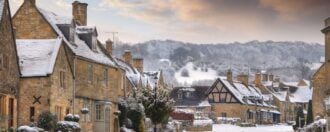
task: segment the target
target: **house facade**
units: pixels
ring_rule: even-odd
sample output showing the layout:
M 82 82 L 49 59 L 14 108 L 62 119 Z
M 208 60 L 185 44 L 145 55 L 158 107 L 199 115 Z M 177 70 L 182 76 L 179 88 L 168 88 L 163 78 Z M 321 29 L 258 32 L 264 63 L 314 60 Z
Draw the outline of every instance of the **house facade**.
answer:
M 15 34 L 12 25 L 11 14 L 8 0 L 0 0 L 0 58 L 0 130 L 4 129 L 8 129 L 12 127 L 16 127 L 17 125 L 16 120 L 17 122 L 17 108 L 18 86 L 20 73 L 19 68 L 16 47 L 15 38 Z
M 233 81 L 231 71 L 227 72 L 227 78 L 218 78 L 210 88 L 206 92 L 207 97 L 209 101 L 212 106 L 212 111 L 214 115 L 220 119 L 231 118 L 239 118 L 242 122 L 246 122 L 255 124 L 263 124 L 278 123 L 280 120 L 280 113 L 277 108 L 273 103 L 273 96 L 270 94 L 263 94 L 259 88 L 252 85 L 248 85 L 248 80 L 247 75 L 240 75 L 236 78 L 240 81 Z
M 330 91 L 329 86 L 330 86 L 330 82 L 328 81 L 330 78 L 330 70 L 329 72 L 330 66 L 330 51 L 329 53 L 330 47 L 330 18 L 325 19 L 325 27 L 322 31 L 322 32 L 325 36 L 325 61 L 323 65 L 316 71 L 312 78 L 313 98 L 313 113 L 314 117 L 318 116 L 323 117 L 327 116 L 327 109 L 330 107 L 325 104 L 330 104 L 328 100 L 329 100 Z
M 69 113 L 72 113 L 73 99 L 73 75 L 71 67 L 69 63 L 69 57 L 66 51 L 67 47 L 63 38 L 55 32 L 51 25 L 36 6 L 34 0 L 25 0 L 13 18 L 13 24 L 16 29 L 16 33 L 17 41 L 16 39 L 20 70 L 22 74 L 19 84 L 18 115 L 18 125 L 28 125 L 34 122 L 38 121 L 40 114 L 48 111 L 55 114 L 58 120 L 63 120 L 64 116 Z
M 51 45 L 55 47 L 58 45 L 58 51 L 50 51 L 45 53 L 59 54 L 50 58 L 57 58 L 49 60 L 54 60 L 53 70 L 48 66 L 47 70 L 48 74 L 41 76 L 39 74 L 29 73 L 34 71 L 23 67 L 22 71 L 27 71 L 28 75 L 35 75 L 35 76 L 23 78 L 21 82 L 21 89 L 43 89 L 43 90 L 23 92 L 21 96 L 29 99 L 22 100 L 22 104 L 32 111 L 41 111 L 48 110 L 54 113 L 58 113 L 60 120 L 66 113 L 78 114 L 81 118 L 80 123 L 82 130 L 89 132 L 95 131 L 102 132 L 119 132 L 118 113 L 118 99 L 121 95 L 121 89 L 124 85 L 123 80 L 123 71 L 118 67 L 107 46 L 100 43 L 97 38 L 98 34 L 96 27 L 87 25 L 87 8 L 88 4 L 76 1 L 72 3 L 72 18 L 64 17 L 48 11 L 36 6 L 36 0 L 25 0 L 13 18 L 15 27 L 17 28 L 18 43 L 23 46 L 36 48 L 37 50 L 46 49 L 33 46 L 39 44 L 40 46 Z M 22 119 L 20 125 L 35 120 L 39 113 L 37 112 L 31 112 L 21 115 Z M 28 52 L 22 52 L 22 59 L 27 60 L 30 56 Z M 30 66 L 38 66 L 40 62 L 32 62 L 32 58 Z M 20 48 L 24 51 L 27 48 Z M 22 64 L 28 66 L 26 62 Z M 44 63 L 48 65 L 53 63 Z

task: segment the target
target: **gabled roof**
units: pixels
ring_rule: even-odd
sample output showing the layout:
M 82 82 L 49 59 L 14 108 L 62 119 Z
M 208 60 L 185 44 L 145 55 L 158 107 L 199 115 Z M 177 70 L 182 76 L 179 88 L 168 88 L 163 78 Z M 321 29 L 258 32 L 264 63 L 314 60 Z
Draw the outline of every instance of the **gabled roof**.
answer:
M 312 90 L 307 86 L 301 86 L 299 87 L 298 87 L 296 91 L 294 93 L 290 93 L 289 96 L 289 98 L 290 102 L 297 103 L 308 103 L 310 99 L 311 101 L 312 97 Z
M 5 0 L 0 0 L 0 22 L 2 19 L 2 17 L 4 9 L 5 4 Z
M 55 64 L 58 53 L 61 45 L 62 39 L 63 38 L 58 38 L 56 39 L 19 39 L 16 41 L 19 60 L 20 69 L 21 71 L 22 77 L 46 76 L 50 74 L 52 74 Z
M 88 47 L 88 46 L 82 39 L 81 41 L 76 33 L 75 36 L 75 41 L 74 43 L 70 43 L 64 36 L 60 29 L 59 29 L 58 25 L 65 24 L 72 24 L 72 19 L 70 18 L 63 17 L 56 14 L 40 8 L 37 8 L 37 9 L 43 16 L 51 26 L 54 30 L 59 36 L 63 36 L 63 40 L 70 48 L 74 53 L 76 55 L 98 63 L 111 66 L 116 67 L 116 63 L 110 58 L 108 57 L 106 53 L 104 53 L 99 45 L 97 45 L 97 47 L 96 51 L 94 51 Z
M 272 93 L 275 97 L 275 98 L 279 99 L 277 100 L 284 102 L 282 101 L 286 101 L 287 93 L 286 91 L 280 91 L 278 92 Z

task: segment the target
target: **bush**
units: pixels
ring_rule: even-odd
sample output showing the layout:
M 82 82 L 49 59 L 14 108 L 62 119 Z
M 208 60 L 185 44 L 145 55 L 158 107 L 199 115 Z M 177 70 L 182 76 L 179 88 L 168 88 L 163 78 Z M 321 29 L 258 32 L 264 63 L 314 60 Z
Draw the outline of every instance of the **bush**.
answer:
M 73 115 L 71 114 L 69 114 L 64 117 L 64 121 L 73 121 Z
M 119 111 L 121 111 L 120 115 L 119 116 L 119 124 L 121 128 L 125 123 L 125 119 L 127 116 L 128 106 L 126 101 L 124 100 L 120 100 L 118 106 Z
M 80 126 L 77 122 L 69 121 L 59 121 L 56 125 L 56 131 L 67 132 L 80 132 L 81 128 L 80 130 Z
M 48 111 L 47 111 L 45 112 L 44 112 L 40 115 L 37 126 L 44 129 L 45 130 L 49 131 L 53 129 L 54 129 L 55 126 L 57 121 L 56 116 Z
M 133 127 L 132 125 L 133 130 L 135 130 L 137 132 L 142 132 L 145 131 L 140 129 L 140 124 L 143 122 L 141 122 L 144 116 L 143 113 L 142 114 L 139 110 L 133 109 L 131 110 L 129 110 L 127 114 L 127 116 L 133 123 Z

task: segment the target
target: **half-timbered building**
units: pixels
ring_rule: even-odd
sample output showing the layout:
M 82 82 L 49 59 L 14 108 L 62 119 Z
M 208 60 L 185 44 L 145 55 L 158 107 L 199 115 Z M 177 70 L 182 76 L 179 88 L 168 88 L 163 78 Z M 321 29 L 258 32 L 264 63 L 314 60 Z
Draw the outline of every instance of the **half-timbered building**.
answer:
M 240 118 L 242 122 L 257 123 L 274 123 L 279 122 L 279 112 L 276 108 L 272 103 L 272 95 L 268 94 L 262 94 L 259 88 L 251 85 L 246 85 L 246 82 L 236 82 L 231 79 L 222 78 L 218 78 L 210 88 L 206 92 L 207 98 L 212 106 L 212 112 L 218 117 L 225 118 L 229 117 L 234 118 Z M 242 80 L 247 80 L 246 78 Z

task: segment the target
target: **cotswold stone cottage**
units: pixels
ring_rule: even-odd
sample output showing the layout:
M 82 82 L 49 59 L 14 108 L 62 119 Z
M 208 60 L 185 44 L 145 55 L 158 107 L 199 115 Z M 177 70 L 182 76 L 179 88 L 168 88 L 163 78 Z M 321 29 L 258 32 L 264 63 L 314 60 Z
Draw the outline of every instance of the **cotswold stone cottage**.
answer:
M 23 4 L 16 13 L 13 18 L 13 24 L 16 29 L 17 41 L 16 40 L 19 60 L 20 70 L 22 74 L 19 85 L 18 114 L 18 125 L 27 125 L 38 120 L 41 113 L 48 111 L 56 114 L 58 120 L 63 120 L 65 114 L 72 112 L 73 108 L 73 78 L 72 70 L 70 67 L 68 55 L 66 51 L 67 47 L 64 38 L 56 33 L 51 24 L 43 13 L 36 6 L 34 0 L 25 0 Z
M 17 101 L 18 85 L 20 73 L 19 70 L 18 61 L 15 42 L 15 35 L 12 25 L 11 15 L 8 0 L 0 0 L 0 57 L 0 130 L 4 129 L 8 129 L 12 127 L 16 127 L 17 126 L 16 122 L 17 118 Z
M 80 115 L 81 119 L 80 124 L 83 130 L 89 132 L 95 131 L 100 132 L 119 132 L 117 101 L 121 95 L 120 91 L 123 87 L 124 74 L 110 54 L 112 47 L 104 46 L 97 39 L 98 33 L 96 27 L 91 26 L 87 26 L 87 4 L 76 1 L 72 3 L 73 9 L 73 19 L 60 16 L 55 13 L 45 10 L 36 6 L 36 0 L 25 0 L 13 18 L 14 24 L 17 30 L 18 45 L 20 60 L 21 70 L 24 74 L 20 83 L 21 89 L 28 92 L 20 92 L 20 96 L 24 97 L 19 104 L 25 107 L 19 116 L 21 121 L 18 123 L 22 125 L 36 120 L 41 112 L 47 110 L 57 114 L 59 119 L 63 119 L 64 114 L 71 113 Z M 81 112 L 86 109 L 89 112 Z
M 317 70 L 313 76 L 312 80 L 313 94 L 313 113 L 314 117 L 318 116 L 325 117 L 327 113 L 326 108 L 330 109 L 329 108 L 329 106 L 326 106 L 325 100 L 329 100 L 329 99 L 330 91 L 330 80 L 329 82 L 330 76 L 330 18 L 325 19 L 325 27 L 322 31 L 323 34 L 324 32 L 325 38 L 325 61 L 323 65 Z M 330 103 L 329 101 L 326 101 L 330 104 Z

